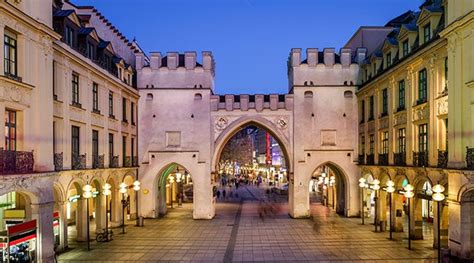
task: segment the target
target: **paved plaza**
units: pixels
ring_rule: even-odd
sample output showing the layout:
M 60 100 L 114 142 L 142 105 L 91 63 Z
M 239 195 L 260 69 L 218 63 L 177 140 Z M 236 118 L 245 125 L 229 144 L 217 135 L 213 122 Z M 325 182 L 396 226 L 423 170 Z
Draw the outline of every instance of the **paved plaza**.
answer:
M 276 202 L 280 207 L 279 211 L 273 216 L 263 218 L 259 216 L 259 200 L 265 191 L 252 186 L 238 188 L 238 198 L 219 202 L 217 206 L 217 214 L 214 220 L 193 220 L 191 205 L 180 208 L 174 208 L 163 218 L 145 220 L 145 227 L 128 226 L 126 235 L 116 234 L 114 240 L 108 243 L 100 243 L 92 242 L 90 252 L 85 251 L 85 243 L 70 244 L 77 247 L 59 256 L 59 262 L 168 262 L 172 261 L 229 262 L 247 262 L 251 261 L 264 262 L 293 262 L 297 261 L 314 262 L 334 261 L 383 262 L 436 262 L 436 250 L 431 248 L 431 240 L 418 240 L 412 242 L 413 249 L 409 251 L 403 233 L 396 233 L 394 241 L 388 240 L 388 232 L 380 233 L 373 232 L 373 225 L 361 225 L 359 218 L 344 218 L 317 203 L 312 205 L 313 219 L 291 219 L 287 214 L 287 202 Z M 120 233 L 117 228 L 114 233 Z

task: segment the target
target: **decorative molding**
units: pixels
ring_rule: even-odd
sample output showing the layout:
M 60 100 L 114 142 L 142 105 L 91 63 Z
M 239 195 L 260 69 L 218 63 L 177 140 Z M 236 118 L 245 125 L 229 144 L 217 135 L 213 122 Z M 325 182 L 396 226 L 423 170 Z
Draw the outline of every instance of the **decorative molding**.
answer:
M 429 108 L 427 104 L 424 104 L 423 106 L 417 107 L 413 109 L 413 113 L 412 117 L 413 121 L 418 121 L 427 120 L 429 117 Z
M 229 122 L 227 118 L 225 117 L 218 117 L 215 121 L 215 128 L 217 131 L 221 131 L 225 129 L 228 126 Z
M 393 126 L 397 126 L 402 125 L 407 123 L 407 116 L 406 112 L 402 112 L 394 115 L 393 120 Z
M 448 114 L 448 100 L 447 96 L 445 96 L 437 101 L 437 116 L 444 115 Z
M 381 129 L 385 129 L 389 128 L 389 120 L 388 116 L 386 117 L 385 117 L 381 119 L 379 119 L 379 130 Z
M 288 122 L 289 122 L 287 118 L 288 117 L 282 116 L 275 118 L 274 122 L 275 122 L 280 129 L 284 129 L 288 127 Z

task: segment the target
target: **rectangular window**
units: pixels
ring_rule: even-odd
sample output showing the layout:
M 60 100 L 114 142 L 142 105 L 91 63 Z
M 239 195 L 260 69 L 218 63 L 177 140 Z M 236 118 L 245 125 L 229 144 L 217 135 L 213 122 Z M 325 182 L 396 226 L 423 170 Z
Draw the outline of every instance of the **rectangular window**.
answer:
M 65 35 L 64 39 L 66 44 L 72 47 L 73 47 L 74 41 L 74 31 L 70 26 L 66 26 L 65 29 Z
M 75 73 L 73 73 L 72 76 L 72 104 L 74 105 L 78 105 L 79 103 L 79 75 L 78 75 Z
M 99 155 L 99 131 L 95 130 L 93 130 L 92 133 L 92 152 L 93 160 L 97 160 Z
M 52 70 L 52 81 L 53 95 L 53 99 L 56 100 L 58 99 L 57 94 L 56 88 L 57 90 L 56 83 L 56 63 L 57 62 L 53 61 Z
M 71 133 L 71 153 L 72 157 L 71 160 L 77 160 L 78 157 L 80 153 L 80 128 L 76 126 L 72 126 Z
M 122 121 L 127 122 L 127 116 L 126 105 L 127 103 L 126 98 L 122 98 Z
M 391 53 L 390 51 L 386 56 L 386 64 L 387 68 L 391 66 L 392 62 L 392 58 Z
M 402 46 L 403 53 L 403 57 L 407 56 L 409 52 L 409 47 L 408 40 L 404 40 L 406 41 L 403 41 Z
M 131 124 L 134 125 L 135 125 L 135 106 L 134 102 L 131 102 Z
M 361 103 L 361 123 L 365 122 L 365 100 L 362 100 Z
M 98 84 L 94 82 L 93 85 L 93 90 L 92 88 L 93 94 L 93 111 L 98 112 L 99 112 L 99 101 L 98 88 Z
M 126 162 L 126 136 L 123 136 L 122 141 L 122 156 L 123 166 Z
M 369 136 L 369 153 L 370 155 L 374 154 L 375 141 L 375 137 L 373 134 Z
M 405 82 L 406 81 L 402 80 L 398 82 L 398 111 L 406 109 L 405 108 Z
M 389 146 L 389 134 L 387 130 L 386 132 L 382 132 L 382 143 L 381 147 L 382 146 L 381 150 L 382 152 L 380 153 L 384 154 L 388 154 Z
M 427 131 L 428 126 L 427 124 L 423 124 L 418 126 L 418 148 L 419 152 L 427 152 L 428 150 L 428 129 Z
M 369 101 L 369 121 L 374 119 L 374 96 L 370 96 Z
M 386 116 L 388 113 L 388 89 L 386 88 L 382 90 L 382 116 Z
M 92 60 L 96 59 L 95 58 L 95 47 L 91 42 L 87 42 L 87 57 Z
M 422 69 L 424 70 L 419 71 L 419 91 L 418 98 L 419 96 L 418 104 L 423 103 L 427 101 L 427 94 L 428 90 L 427 89 L 427 73 L 426 69 Z
M 446 57 L 444 61 L 444 67 L 445 83 L 445 90 L 449 89 L 448 88 L 447 86 L 448 76 L 448 57 Z
M 361 145 L 360 154 L 364 155 L 365 153 L 365 136 L 361 136 Z
M 373 76 L 375 76 L 377 72 L 376 71 L 376 62 L 374 62 L 373 67 Z
M 4 72 L 6 76 L 17 76 L 17 43 L 16 36 L 13 34 L 5 34 L 4 37 Z
M 405 153 L 406 151 L 406 129 L 404 128 L 400 128 L 402 129 L 398 129 L 398 153 Z
M 114 135 L 111 133 L 109 133 L 109 162 L 111 162 L 113 158 L 114 154 Z
M 115 117 L 114 114 L 113 99 L 113 92 L 111 91 L 109 91 L 109 117 L 113 118 Z
M 133 164 L 132 166 L 136 166 L 137 164 L 134 163 L 134 158 L 135 154 L 134 156 L 135 146 L 135 139 L 133 138 L 131 138 L 131 160 Z
M 431 39 L 431 28 L 429 23 L 423 27 L 423 31 L 424 43 L 426 43 L 430 41 Z
M 5 150 L 11 151 L 15 151 L 16 149 L 16 136 L 17 130 L 16 132 L 17 116 L 16 111 L 9 110 L 5 110 Z

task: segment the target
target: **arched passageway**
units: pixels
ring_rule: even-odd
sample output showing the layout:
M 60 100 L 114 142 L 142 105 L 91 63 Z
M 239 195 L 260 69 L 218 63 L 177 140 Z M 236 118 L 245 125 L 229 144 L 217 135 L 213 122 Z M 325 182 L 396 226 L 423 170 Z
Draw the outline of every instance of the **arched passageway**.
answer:
M 177 163 L 172 163 L 164 167 L 157 176 L 155 185 L 157 196 L 156 211 L 159 211 L 159 215 L 164 215 L 171 211 L 175 211 L 177 209 L 185 207 L 191 210 L 194 198 L 194 187 L 191 173 L 183 166 Z
M 464 192 L 461 197 L 461 250 L 464 255 L 460 255 L 464 257 L 464 258 L 474 260 L 474 189 Z
M 314 171 L 309 182 L 309 186 L 310 198 L 309 198 L 311 210 L 315 209 L 312 205 L 319 203 L 326 206 L 341 215 L 346 215 L 347 193 L 347 181 L 346 176 L 342 170 L 335 164 L 328 162 L 317 167 Z M 313 214 L 314 210 L 310 212 Z

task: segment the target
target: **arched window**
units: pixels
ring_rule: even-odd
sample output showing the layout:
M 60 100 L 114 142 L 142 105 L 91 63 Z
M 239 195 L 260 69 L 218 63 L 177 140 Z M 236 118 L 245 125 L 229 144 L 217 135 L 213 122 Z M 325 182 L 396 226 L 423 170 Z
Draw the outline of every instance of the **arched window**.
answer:
M 153 99 L 153 94 L 152 93 L 148 93 L 146 97 L 147 102 L 148 101 L 152 101 Z
M 312 98 L 313 96 L 313 92 L 311 91 L 305 91 L 304 94 L 304 98 Z
M 196 93 L 194 96 L 194 100 L 202 100 L 202 94 L 200 93 Z
M 353 96 L 353 92 L 352 91 L 346 90 L 344 93 L 344 97 L 347 98 L 352 98 Z

